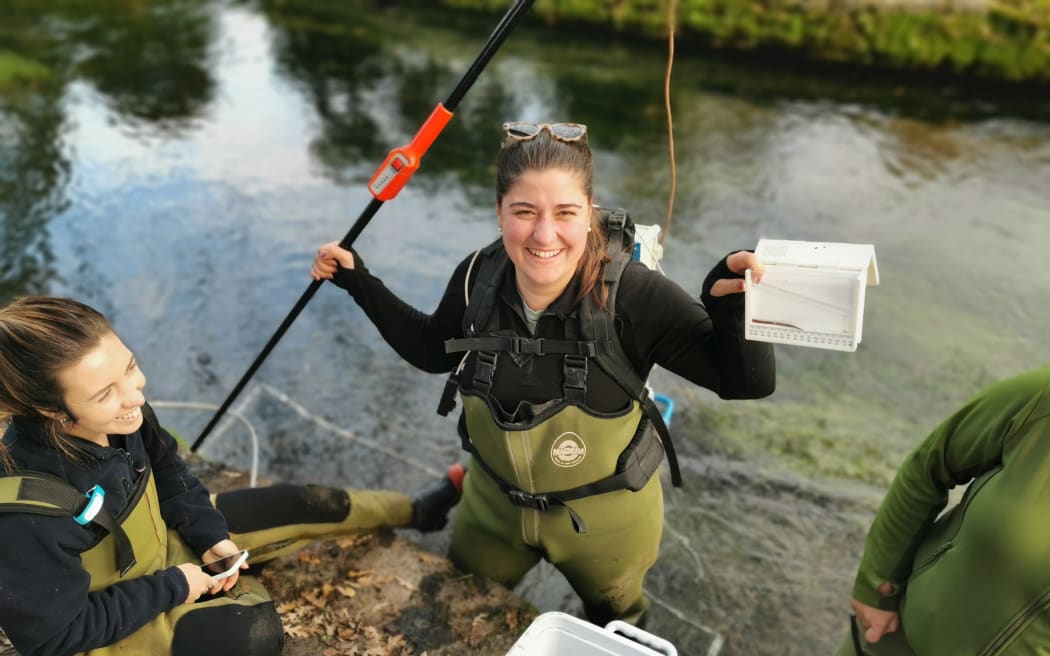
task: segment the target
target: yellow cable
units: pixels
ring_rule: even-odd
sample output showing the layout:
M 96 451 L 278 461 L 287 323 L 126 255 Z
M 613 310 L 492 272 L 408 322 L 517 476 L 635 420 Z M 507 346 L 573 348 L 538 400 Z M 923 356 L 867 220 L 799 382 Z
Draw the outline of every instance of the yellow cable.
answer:
M 668 200 L 667 214 L 664 226 L 658 240 L 662 244 L 669 232 L 672 221 L 674 201 L 676 189 L 676 167 L 672 111 L 670 97 L 670 89 L 671 75 L 674 56 L 675 32 L 675 25 L 678 2 L 677 0 L 669 0 L 667 21 L 668 25 L 668 55 L 664 88 L 664 96 L 667 119 L 671 181 Z

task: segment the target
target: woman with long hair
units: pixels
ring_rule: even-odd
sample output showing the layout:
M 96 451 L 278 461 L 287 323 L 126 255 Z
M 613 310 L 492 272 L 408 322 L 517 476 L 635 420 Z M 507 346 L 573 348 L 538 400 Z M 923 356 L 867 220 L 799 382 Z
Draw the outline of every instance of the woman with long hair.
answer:
M 177 441 L 157 423 L 143 393 L 147 381 L 136 357 L 97 310 L 69 298 L 23 297 L 0 309 L 0 457 L 4 466 L 0 480 L 0 626 L 23 655 L 114 654 L 259 656 L 280 654 L 283 641 L 281 622 L 260 581 L 226 564 L 203 567 L 249 550 L 251 563 L 260 563 L 302 547 L 313 540 L 380 527 L 440 528 L 450 507 L 458 501 L 461 470 L 453 468 L 441 483 L 415 499 L 396 492 L 344 490 L 319 486 L 278 485 L 221 493 L 213 501 L 179 455 Z

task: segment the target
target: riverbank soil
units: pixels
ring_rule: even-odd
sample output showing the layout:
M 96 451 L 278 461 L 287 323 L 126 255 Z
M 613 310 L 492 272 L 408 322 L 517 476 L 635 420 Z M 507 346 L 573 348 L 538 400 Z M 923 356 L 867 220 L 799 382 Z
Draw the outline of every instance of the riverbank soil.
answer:
M 433 554 L 391 531 L 379 531 L 321 542 L 266 564 L 257 573 L 274 600 L 285 630 L 285 656 L 452 656 L 467 653 L 505 655 L 538 612 L 507 589 L 457 571 L 445 557 Z M 191 456 L 191 469 L 213 493 L 248 486 L 248 474 Z

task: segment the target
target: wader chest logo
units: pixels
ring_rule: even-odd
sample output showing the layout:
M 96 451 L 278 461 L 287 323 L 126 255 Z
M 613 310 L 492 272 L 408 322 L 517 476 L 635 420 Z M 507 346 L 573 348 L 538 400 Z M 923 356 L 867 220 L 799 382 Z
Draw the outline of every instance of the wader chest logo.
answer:
M 555 465 L 562 467 L 572 467 L 582 462 L 586 454 L 586 447 L 579 435 L 573 432 L 567 432 L 562 434 L 555 440 L 551 450 L 551 458 Z

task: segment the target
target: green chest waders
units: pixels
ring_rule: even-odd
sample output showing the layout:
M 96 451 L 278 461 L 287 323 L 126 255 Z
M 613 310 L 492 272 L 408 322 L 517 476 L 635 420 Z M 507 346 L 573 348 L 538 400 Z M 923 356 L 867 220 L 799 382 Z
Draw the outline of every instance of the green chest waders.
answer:
M 663 499 L 659 476 L 651 475 L 663 453 L 636 404 L 624 416 L 604 418 L 594 417 L 575 406 L 566 406 L 543 423 L 525 430 L 508 430 L 497 425 L 483 400 L 466 394 L 463 399 L 466 423 L 476 449 L 457 516 L 450 555 L 457 566 L 512 586 L 543 556 L 564 575 L 583 602 L 589 620 L 603 624 L 613 619 L 637 622 L 649 605 L 642 592 L 643 578 L 658 556 L 663 520 Z M 636 491 L 617 483 L 605 491 L 590 493 L 596 481 L 614 481 L 624 453 L 634 456 L 649 450 L 649 476 L 638 476 Z M 642 448 L 627 448 L 635 441 L 643 442 Z M 630 468 L 641 474 L 641 466 Z
M 91 575 L 90 590 L 96 591 L 127 579 L 148 575 L 169 567 L 188 562 L 199 563 L 199 558 L 173 529 L 168 529 L 162 518 L 155 484 L 151 474 L 142 498 L 121 525 L 135 547 L 136 565 L 122 578 L 113 566 L 113 535 L 108 535 L 98 544 L 81 555 L 83 568 Z M 202 602 L 177 606 L 169 612 L 159 615 L 135 632 L 114 644 L 87 652 L 90 656 L 135 655 L 166 656 L 170 654 L 176 624 L 186 614 L 207 608 L 230 604 L 253 606 L 271 601 L 265 589 L 254 577 L 241 576 L 234 588 L 224 595 Z
M 607 511 L 602 495 L 620 490 L 639 491 L 649 481 L 662 457 L 662 451 L 635 403 L 626 414 L 613 417 L 597 417 L 576 406 L 567 405 L 541 423 L 524 429 L 502 426 L 495 421 L 486 402 L 478 397 L 464 394 L 465 439 L 480 467 L 502 491 L 511 506 L 559 515 L 567 514 L 577 532 L 586 532 L 586 518 L 593 506 L 598 513 Z
M 108 530 L 108 534 L 94 546 L 81 553 L 81 566 L 90 575 L 89 592 L 99 591 L 122 581 L 148 575 L 169 567 L 200 560 L 173 529 L 168 529 L 162 518 L 153 473 L 145 474 L 129 497 L 132 506 L 119 517 L 113 517 L 103 510 L 94 521 Z M 166 656 L 170 654 L 175 625 L 185 614 L 204 608 L 232 604 L 252 606 L 268 602 L 269 598 L 263 586 L 251 577 L 242 576 L 235 587 L 225 595 L 200 603 L 179 605 L 170 611 L 159 615 L 130 635 L 111 645 L 83 652 L 92 656 L 133 655 Z M 60 479 L 35 472 L 20 472 L 15 476 L 0 477 L 0 510 L 5 511 L 70 517 L 69 522 L 84 509 L 85 495 Z

